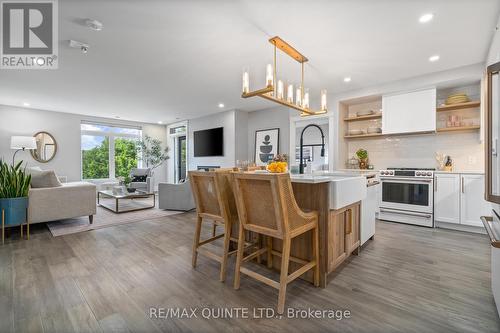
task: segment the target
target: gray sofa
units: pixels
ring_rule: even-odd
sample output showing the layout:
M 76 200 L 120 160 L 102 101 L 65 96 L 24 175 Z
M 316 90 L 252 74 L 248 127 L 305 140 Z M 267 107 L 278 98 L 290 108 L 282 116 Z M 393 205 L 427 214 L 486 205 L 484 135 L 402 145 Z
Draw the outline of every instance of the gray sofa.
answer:
M 195 208 L 195 205 L 189 181 L 180 184 L 160 183 L 158 184 L 159 206 L 160 209 L 170 210 L 187 211 Z
M 29 203 L 28 214 L 30 224 L 35 223 L 46 222 L 85 216 L 89 216 L 89 222 L 93 223 L 93 217 L 96 213 L 96 185 L 86 182 L 70 182 L 68 183 L 63 183 L 62 186 L 46 188 L 31 188 L 29 191 Z

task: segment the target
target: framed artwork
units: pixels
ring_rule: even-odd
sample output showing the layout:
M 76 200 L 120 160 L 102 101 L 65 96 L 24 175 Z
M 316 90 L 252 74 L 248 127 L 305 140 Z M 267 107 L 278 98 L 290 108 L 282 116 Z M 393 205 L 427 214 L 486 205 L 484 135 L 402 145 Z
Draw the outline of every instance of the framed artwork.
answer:
M 272 128 L 274 129 L 259 130 L 255 132 L 255 162 L 257 166 L 263 166 L 268 164 L 279 152 L 279 128 Z
M 311 146 L 304 146 L 303 149 L 303 155 L 304 161 L 313 161 L 313 147 Z M 295 149 L 295 160 L 298 164 L 300 161 L 300 147 L 297 146 Z

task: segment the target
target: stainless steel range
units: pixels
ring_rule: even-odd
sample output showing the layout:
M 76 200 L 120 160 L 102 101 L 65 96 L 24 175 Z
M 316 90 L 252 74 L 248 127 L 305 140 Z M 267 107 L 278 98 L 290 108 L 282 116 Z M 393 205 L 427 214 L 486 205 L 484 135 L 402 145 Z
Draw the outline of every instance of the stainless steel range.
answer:
M 402 168 L 389 168 L 379 172 L 382 188 L 380 207 L 379 219 L 384 220 L 423 226 L 430 227 L 434 227 L 433 210 L 433 201 L 434 169 Z

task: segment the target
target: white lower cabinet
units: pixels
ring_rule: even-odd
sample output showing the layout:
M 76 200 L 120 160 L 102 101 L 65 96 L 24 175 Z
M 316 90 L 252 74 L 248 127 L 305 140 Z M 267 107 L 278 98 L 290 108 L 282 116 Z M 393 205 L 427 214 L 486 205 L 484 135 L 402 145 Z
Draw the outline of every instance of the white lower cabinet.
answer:
M 436 174 L 434 185 L 434 218 L 436 222 L 442 222 L 460 224 L 460 174 Z
M 485 190 L 485 183 L 483 175 L 476 175 L 469 174 L 465 175 L 461 175 L 461 224 L 480 227 L 484 227 L 479 216 L 487 216 L 491 214 L 491 204 L 484 200 Z
M 484 198 L 484 175 L 480 174 L 436 174 L 434 186 L 434 214 L 435 222 L 442 222 L 467 226 L 482 227 L 480 216 L 489 215 L 491 211 L 491 206 Z

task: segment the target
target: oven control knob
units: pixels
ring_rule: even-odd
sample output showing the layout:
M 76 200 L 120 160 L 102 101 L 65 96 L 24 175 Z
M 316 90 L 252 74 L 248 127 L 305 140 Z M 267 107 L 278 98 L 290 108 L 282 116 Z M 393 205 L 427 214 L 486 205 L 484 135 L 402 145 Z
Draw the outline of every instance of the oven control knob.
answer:
M 432 176 L 432 172 L 427 172 L 427 176 Z
M 383 175 L 386 175 L 388 173 L 385 171 L 381 171 L 382 176 Z
M 416 176 L 420 176 L 421 174 L 420 170 L 419 172 L 418 170 L 416 173 Z
M 389 174 L 392 175 L 394 174 L 394 171 L 389 171 Z

